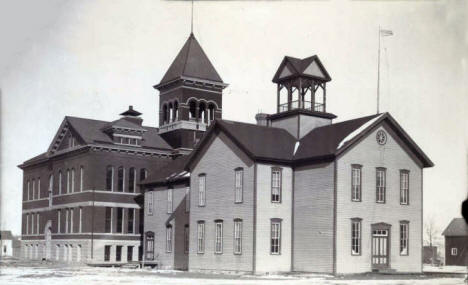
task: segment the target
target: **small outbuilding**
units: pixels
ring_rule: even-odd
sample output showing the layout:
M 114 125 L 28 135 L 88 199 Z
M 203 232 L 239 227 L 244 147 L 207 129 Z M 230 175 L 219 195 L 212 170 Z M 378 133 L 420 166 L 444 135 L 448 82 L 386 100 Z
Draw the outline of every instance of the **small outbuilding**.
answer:
M 445 238 L 445 259 L 446 265 L 456 265 L 463 266 L 468 265 L 468 225 L 463 218 L 454 218 L 442 234 Z

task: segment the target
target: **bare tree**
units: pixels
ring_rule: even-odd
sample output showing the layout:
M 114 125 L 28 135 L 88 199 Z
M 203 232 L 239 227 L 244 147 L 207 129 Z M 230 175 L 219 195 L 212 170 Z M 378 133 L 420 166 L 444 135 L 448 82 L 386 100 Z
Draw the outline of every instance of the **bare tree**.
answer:
M 440 237 L 440 233 L 441 233 L 439 228 L 436 224 L 433 216 L 430 216 L 425 219 L 424 226 L 424 240 L 426 245 L 429 245 L 430 248 L 432 253 L 431 260 L 431 264 L 434 265 L 434 262 L 438 255 L 436 249 L 434 253 L 434 250 L 433 245 L 435 244 L 439 245 L 440 244 L 438 241 Z

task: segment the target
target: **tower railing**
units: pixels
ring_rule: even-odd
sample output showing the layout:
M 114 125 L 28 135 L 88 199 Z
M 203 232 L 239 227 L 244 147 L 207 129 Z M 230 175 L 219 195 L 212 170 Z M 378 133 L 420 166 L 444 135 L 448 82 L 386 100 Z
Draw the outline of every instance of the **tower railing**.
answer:
M 281 104 L 278 106 L 279 112 L 284 112 L 290 110 L 298 109 L 302 109 L 320 112 L 324 112 L 324 105 L 323 103 L 319 103 L 317 102 L 313 103 L 309 101 L 302 101 L 303 105 L 301 108 L 300 104 L 300 100 L 294 100 L 296 101 L 293 101 Z

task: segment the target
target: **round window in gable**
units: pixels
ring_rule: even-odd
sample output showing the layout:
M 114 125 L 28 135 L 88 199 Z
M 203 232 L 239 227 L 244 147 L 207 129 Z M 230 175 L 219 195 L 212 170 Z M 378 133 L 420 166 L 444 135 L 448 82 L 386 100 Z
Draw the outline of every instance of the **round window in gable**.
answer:
M 379 130 L 376 135 L 376 139 L 379 145 L 383 145 L 385 144 L 387 140 L 387 136 L 385 132 L 383 130 Z

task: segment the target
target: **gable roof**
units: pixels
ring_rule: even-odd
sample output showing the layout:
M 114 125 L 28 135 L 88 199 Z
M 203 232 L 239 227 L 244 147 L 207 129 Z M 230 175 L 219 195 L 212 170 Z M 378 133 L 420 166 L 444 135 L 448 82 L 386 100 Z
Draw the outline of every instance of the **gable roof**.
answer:
M 166 165 L 164 165 L 150 173 L 147 178 L 140 183 L 140 185 L 153 186 L 179 181 L 190 178 L 190 175 L 185 169 L 189 156 L 190 155 L 184 155 L 179 157 L 178 157 Z
M 331 161 L 357 142 L 385 119 L 392 128 L 399 136 L 409 149 L 421 162 L 424 168 L 433 166 L 432 162 L 422 151 L 416 144 L 388 113 L 382 113 L 315 128 L 301 139 L 299 141 L 284 129 L 223 120 L 216 120 L 196 147 L 187 163 L 189 168 L 202 147 L 208 142 L 210 137 L 218 130 L 222 131 L 241 149 L 252 159 L 258 161 L 265 161 L 295 165 L 315 161 Z
M 286 79 L 300 76 L 326 82 L 331 81 L 331 78 L 327 71 L 324 67 L 317 55 L 301 59 L 289 56 L 285 56 L 282 61 L 272 80 L 275 84 L 279 82 Z M 284 68 L 288 69 L 287 74 L 283 73 Z M 311 72 L 308 68 L 312 66 L 312 70 L 315 70 L 315 72 Z
M 447 236 L 467 236 L 468 238 L 468 225 L 463 218 L 454 218 L 443 232 L 442 235 Z
M 157 88 L 171 81 L 184 77 L 199 79 L 223 83 L 221 78 L 210 61 L 193 34 L 192 32 L 189 37 L 163 77 L 161 81 L 155 88 Z

